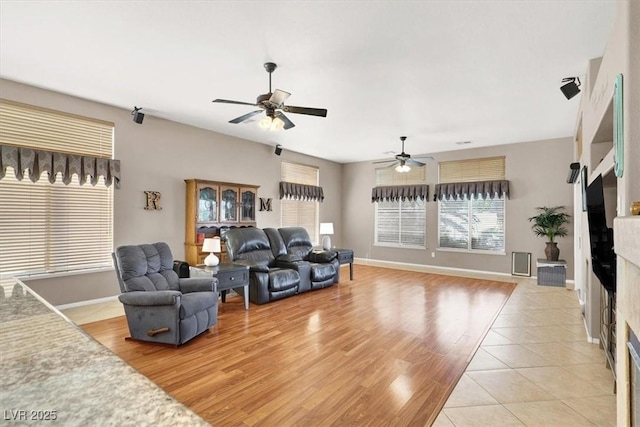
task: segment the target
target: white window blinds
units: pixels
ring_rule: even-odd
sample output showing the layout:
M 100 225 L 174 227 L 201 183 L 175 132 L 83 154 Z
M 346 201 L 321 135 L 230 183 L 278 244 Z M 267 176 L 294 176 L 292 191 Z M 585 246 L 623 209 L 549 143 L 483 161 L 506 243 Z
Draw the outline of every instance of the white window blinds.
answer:
M 375 202 L 375 243 L 381 245 L 404 247 L 424 248 L 426 235 L 426 199 L 417 198 L 413 200 L 382 200 Z M 375 170 L 376 178 L 376 186 L 396 186 L 425 184 L 426 178 L 426 166 L 412 167 L 410 171 L 405 173 L 397 173 L 394 168 L 379 168 Z
M 439 164 L 439 183 L 470 182 L 500 180 L 504 179 L 505 173 L 505 157 L 494 157 L 490 158 L 471 159 L 441 162 Z
M 297 226 L 305 228 L 314 243 L 319 243 L 319 224 L 318 220 L 319 214 L 319 202 L 312 200 L 294 200 L 283 198 L 281 201 L 281 227 Z M 281 180 L 287 182 L 315 186 L 319 186 L 319 170 L 317 167 L 286 162 L 281 162 Z
M 13 169 L 9 167 L 4 178 L 0 180 L 0 272 L 21 275 L 59 272 L 111 266 L 110 255 L 113 243 L 113 187 L 106 187 L 103 183 L 79 185 L 79 179 L 76 174 L 68 186 L 57 180 L 53 185 L 44 178 L 34 183 L 27 179 L 17 180 Z M 113 124 L 15 103 L 2 100 L 0 104 L 0 140 L 2 144 L 105 158 L 111 158 L 113 150 Z
M 505 252 L 505 199 L 500 197 L 490 198 L 485 195 L 471 196 L 467 193 L 463 196 L 454 196 L 439 198 L 439 247 L 473 251 Z M 491 158 L 444 162 L 439 164 L 439 184 L 505 180 L 505 157 L 499 157 Z

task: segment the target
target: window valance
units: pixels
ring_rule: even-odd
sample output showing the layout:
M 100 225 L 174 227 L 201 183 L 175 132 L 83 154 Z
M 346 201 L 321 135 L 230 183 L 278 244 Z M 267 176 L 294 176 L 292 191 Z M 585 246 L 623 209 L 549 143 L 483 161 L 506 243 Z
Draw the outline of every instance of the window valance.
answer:
M 280 183 L 280 199 L 286 198 L 288 199 L 301 200 L 316 201 L 321 202 L 324 200 L 324 196 L 322 187 L 317 186 L 293 183 L 282 181 Z
M 390 186 L 380 186 L 372 188 L 372 202 L 389 201 L 396 201 L 400 200 L 405 201 L 411 201 L 419 199 L 428 200 L 429 186 L 425 184 L 426 185 L 412 185 Z
M 466 182 L 439 184 L 435 184 L 434 201 L 445 199 L 462 199 L 466 197 L 466 199 L 476 198 L 479 196 L 486 198 L 494 199 L 495 197 L 502 198 L 504 197 L 509 198 L 509 180 L 494 180 L 490 181 Z
M 104 182 L 108 188 L 113 182 L 116 188 L 120 188 L 120 161 L 111 159 L 40 150 L 6 145 L 0 145 L 0 179 L 5 178 L 7 167 L 13 167 L 16 177 L 20 182 L 27 173 L 32 182 L 38 181 L 43 172 L 48 172 L 48 181 L 55 184 L 57 173 L 61 174 L 63 183 L 67 185 L 71 182 L 73 174 L 78 175 L 81 186 L 87 182 L 95 186 L 98 182 L 100 176 L 104 177 Z

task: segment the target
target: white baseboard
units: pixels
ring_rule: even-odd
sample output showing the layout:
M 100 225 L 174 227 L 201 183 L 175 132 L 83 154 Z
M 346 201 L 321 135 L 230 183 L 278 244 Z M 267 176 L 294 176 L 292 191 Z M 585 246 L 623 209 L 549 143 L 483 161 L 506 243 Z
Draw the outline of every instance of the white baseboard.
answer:
M 363 265 L 404 270 L 410 271 L 466 277 L 474 278 L 481 277 L 489 279 L 497 280 L 510 279 L 508 280 L 530 279 L 537 282 L 537 276 L 515 276 L 508 273 L 467 269 L 418 264 L 390 261 L 360 258 L 355 258 L 353 263 Z M 566 280 L 568 290 L 573 288 L 574 280 Z M 499 276 L 497 278 L 492 276 Z
M 590 336 L 589 335 L 589 330 L 587 324 L 586 318 L 583 315 L 583 322 L 585 330 L 585 332 L 587 336 L 587 340 L 589 343 L 596 344 L 600 345 L 600 341 L 599 338 L 594 338 Z
M 67 309 L 79 307 L 91 305 L 108 302 L 112 301 L 117 300 L 118 296 L 116 295 L 114 296 L 106 297 L 89 300 L 66 304 L 56 306 L 57 309 L 61 311 Z
M 499 280 L 506 279 L 514 279 L 523 278 L 520 276 L 512 276 L 511 274 L 498 272 L 492 272 L 477 270 L 457 268 L 436 266 L 390 261 L 369 259 L 355 258 L 354 263 L 358 264 L 378 267 L 391 268 L 410 271 L 448 275 L 476 277 L 499 276 Z

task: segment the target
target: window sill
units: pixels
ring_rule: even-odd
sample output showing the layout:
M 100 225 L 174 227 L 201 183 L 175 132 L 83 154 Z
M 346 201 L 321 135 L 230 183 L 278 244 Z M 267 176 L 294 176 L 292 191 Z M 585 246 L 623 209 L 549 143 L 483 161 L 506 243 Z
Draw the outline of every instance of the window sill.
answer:
M 424 246 L 403 245 L 384 243 L 374 243 L 373 246 L 376 247 L 384 247 L 389 248 L 404 249 L 425 250 L 428 248 Z
M 88 274 L 98 273 L 105 272 L 114 271 L 114 267 L 110 266 L 111 267 L 92 268 L 77 270 L 60 272 L 50 273 L 24 274 L 17 274 L 12 276 L 24 281 L 28 281 L 46 279 Z
M 436 247 L 436 251 L 445 252 L 450 252 L 470 254 L 488 255 L 492 255 L 503 256 L 507 255 L 506 252 L 498 251 L 494 251 L 472 250 L 465 249 L 447 248 L 439 248 L 441 247 L 437 248 Z

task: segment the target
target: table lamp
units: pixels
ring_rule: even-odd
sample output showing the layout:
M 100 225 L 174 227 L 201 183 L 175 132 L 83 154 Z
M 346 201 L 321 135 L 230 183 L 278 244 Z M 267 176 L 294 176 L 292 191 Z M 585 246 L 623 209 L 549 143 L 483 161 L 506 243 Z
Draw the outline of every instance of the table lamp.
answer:
M 324 235 L 322 241 L 322 245 L 324 250 L 329 250 L 331 247 L 331 241 L 330 237 L 334 232 L 333 227 L 333 223 L 320 223 L 320 229 L 319 231 L 321 235 Z
M 221 252 L 221 244 L 220 237 L 214 237 L 212 238 L 205 238 L 203 243 L 202 250 L 204 252 L 209 252 L 210 254 L 205 258 L 204 262 L 206 266 L 217 266 L 219 263 L 219 259 L 213 252 Z

